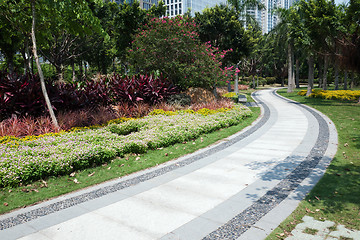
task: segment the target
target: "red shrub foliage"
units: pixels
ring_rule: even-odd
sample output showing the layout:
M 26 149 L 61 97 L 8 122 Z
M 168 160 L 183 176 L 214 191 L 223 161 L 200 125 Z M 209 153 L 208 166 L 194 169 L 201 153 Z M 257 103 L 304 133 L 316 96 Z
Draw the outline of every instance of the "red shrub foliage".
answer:
M 0 122 L 0 136 L 11 136 L 22 137 L 30 135 L 39 135 L 51 132 L 57 132 L 53 125 L 51 121 L 50 117 L 40 117 L 36 119 L 30 116 L 19 118 L 15 116 Z
M 173 94 L 177 93 L 176 88 L 171 86 L 170 82 L 164 79 L 162 75 L 158 78 L 154 78 L 153 76 L 144 75 L 140 75 L 129 77 L 127 76 L 124 78 L 119 75 L 113 75 L 110 80 L 111 89 L 115 102 L 126 102 L 133 103 L 144 102 L 153 105 L 158 103 L 164 100 L 169 96 Z
M 232 108 L 234 105 L 233 101 L 229 99 L 223 98 L 220 99 L 208 102 L 193 104 L 189 108 L 195 111 L 199 110 L 203 108 L 206 108 L 214 110 L 221 108 Z
M 36 75 L 27 74 L 23 75 L 12 74 L 11 76 L 4 71 L 0 71 L 0 119 L 8 118 L 15 114 L 16 115 L 24 115 L 29 114 L 34 116 L 38 116 L 45 112 L 45 101 L 42 94 L 39 77 Z M 52 94 L 57 91 L 53 86 L 47 83 L 46 86 L 48 90 L 51 101 L 54 105 L 60 101 L 56 94 Z
M 48 82 L 46 87 L 52 104 L 57 112 L 66 111 L 104 106 L 116 105 L 124 102 L 137 105 L 140 102 L 152 105 L 156 104 L 164 100 L 171 95 L 177 93 L 176 88 L 172 86 L 168 80 L 163 77 L 154 77 L 150 75 L 139 75 L 130 77 L 128 76 L 123 77 L 117 74 L 111 75 L 113 76 L 100 78 L 95 81 L 90 80 L 77 84 L 72 84 L 52 85 Z M 21 116 L 25 116 L 29 115 L 38 117 L 46 112 L 45 104 L 38 76 L 29 74 L 23 75 L 10 75 L 3 71 L 0 71 L 0 120 L 9 118 L 13 115 Z

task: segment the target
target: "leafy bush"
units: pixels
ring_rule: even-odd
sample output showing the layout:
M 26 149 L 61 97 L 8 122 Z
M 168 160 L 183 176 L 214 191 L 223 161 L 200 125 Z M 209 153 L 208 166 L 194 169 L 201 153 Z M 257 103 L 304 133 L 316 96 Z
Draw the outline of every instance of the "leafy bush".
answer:
M 132 48 L 128 50 L 129 55 L 128 60 L 136 69 L 146 73 L 154 71 L 161 71 L 169 80 L 182 89 L 186 89 L 190 87 L 200 87 L 209 89 L 213 88 L 217 81 L 226 80 L 226 71 L 221 68 L 221 61 L 228 51 L 220 51 L 212 46 L 208 43 L 204 44 L 200 42 L 198 34 L 196 31 L 198 27 L 195 22 L 189 19 L 178 16 L 174 18 L 154 18 L 141 29 L 139 29 L 132 44 Z
M 13 74 L 11 76 L 4 71 L 0 71 L 0 119 L 4 119 L 9 117 L 13 114 L 19 115 L 23 115 L 30 114 L 34 116 L 38 116 L 42 114 L 45 110 L 45 101 L 41 89 L 40 81 L 38 76 L 30 74 L 22 75 Z M 56 93 L 56 89 L 51 85 L 47 83 L 46 86 L 49 92 L 50 99 L 52 103 L 56 104 L 60 101 L 56 94 L 50 94 L 52 93 Z
M 229 92 L 221 96 L 228 98 L 232 100 L 233 102 L 238 103 L 238 99 L 239 95 L 234 92 Z
M 261 77 L 259 77 L 258 82 L 258 84 L 263 86 L 263 87 L 267 84 L 267 80 Z
M 234 102 L 228 99 L 224 98 L 221 98 L 223 99 L 213 101 L 209 101 L 209 102 L 193 104 L 190 108 L 191 109 L 195 111 L 197 111 L 203 108 L 211 109 L 214 110 L 222 108 L 226 108 L 231 109 L 234 107 Z
M 30 116 L 19 118 L 15 116 L 0 122 L 0 136 L 13 136 L 20 137 L 32 135 L 39 135 L 51 132 L 55 132 L 57 131 L 51 121 L 50 117 L 40 117 L 36 119 Z
M 173 94 L 177 93 L 176 88 L 171 86 L 170 82 L 161 75 L 156 78 L 150 75 L 135 75 L 131 77 L 125 76 L 124 78 L 119 75 L 114 74 L 109 80 L 114 101 L 117 102 L 126 102 L 135 103 L 141 101 L 148 103 L 153 105 L 160 102 L 164 100 L 169 96 Z
M 266 83 L 267 85 L 271 85 L 276 83 L 276 78 L 274 77 L 266 77 L 265 80 L 266 78 Z
M 237 94 L 234 92 L 229 92 L 221 96 L 229 98 L 237 97 Z
M 84 81 L 82 85 L 73 83 L 69 84 L 53 85 L 47 83 L 46 86 L 50 100 L 56 111 L 70 111 L 89 108 L 97 108 L 101 106 L 107 106 L 121 102 L 126 102 L 132 104 L 139 102 L 143 102 L 153 105 L 165 100 L 170 95 L 177 93 L 177 89 L 171 85 L 169 81 L 161 75 L 156 77 L 145 75 L 141 75 L 129 77 L 122 77 L 119 75 L 115 74 L 109 77 L 104 77 L 95 81 L 91 80 Z M 25 74 L 27 75 L 17 75 L 15 74 L 11 76 L 0 70 L 0 120 L 8 118 L 14 114 L 18 116 L 39 116 L 46 112 L 45 103 L 41 89 L 40 81 L 37 75 Z
M 97 105 L 106 106 L 112 103 L 111 88 L 111 83 L 108 79 L 104 78 L 102 78 L 96 81 L 88 81 L 87 80 L 86 85 L 82 90 L 83 97 L 87 99 L 82 101 L 85 101 L 87 106 L 90 106 L 95 104 Z
M 140 122 L 132 121 L 128 121 L 122 124 L 112 124 L 108 126 L 109 131 L 113 133 L 115 133 L 119 135 L 127 135 L 133 132 L 135 132 L 139 131 L 140 128 L 145 126 L 145 124 L 141 124 Z
M 167 99 L 167 103 L 171 105 L 175 105 L 186 106 L 191 105 L 191 97 L 189 95 L 183 93 L 179 94 L 172 95 Z

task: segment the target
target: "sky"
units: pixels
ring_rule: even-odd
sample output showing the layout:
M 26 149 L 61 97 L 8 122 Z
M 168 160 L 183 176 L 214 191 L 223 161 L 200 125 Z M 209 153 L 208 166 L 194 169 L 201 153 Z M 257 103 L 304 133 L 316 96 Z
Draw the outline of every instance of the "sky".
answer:
M 343 3 L 347 3 L 350 1 L 348 0 L 335 0 L 335 2 L 337 5 Z

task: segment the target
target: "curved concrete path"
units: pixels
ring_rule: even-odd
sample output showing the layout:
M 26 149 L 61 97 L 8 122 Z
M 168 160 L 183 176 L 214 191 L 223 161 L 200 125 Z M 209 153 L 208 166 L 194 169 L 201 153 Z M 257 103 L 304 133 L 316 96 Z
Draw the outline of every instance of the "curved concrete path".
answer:
M 321 177 L 336 151 L 337 137 L 335 126 L 327 117 L 312 109 L 281 98 L 275 94 L 274 89 L 258 91 L 254 96 L 262 109 L 262 116 L 254 124 L 243 131 L 224 140 L 218 144 L 172 162 L 113 181 L 68 195 L 31 207 L 0 216 L 0 239 L 37 239 L 133 239 L 137 240 L 144 239 L 263 239 L 295 209 L 299 202 Z

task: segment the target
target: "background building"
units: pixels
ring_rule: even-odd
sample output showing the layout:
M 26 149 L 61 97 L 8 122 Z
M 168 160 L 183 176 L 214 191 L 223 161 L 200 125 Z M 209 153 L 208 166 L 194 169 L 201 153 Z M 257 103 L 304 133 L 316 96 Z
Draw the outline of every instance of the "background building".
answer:
M 267 33 L 273 29 L 279 22 L 280 21 L 279 17 L 275 14 L 274 10 L 278 8 L 290 9 L 289 8 L 298 0 L 262 0 L 262 4 L 263 3 L 267 9 L 261 10 L 261 21 L 259 18 L 258 21 L 261 27 L 262 31 L 263 34 Z
M 265 7 L 265 10 L 258 10 L 257 8 L 253 8 L 247 9 L 247 13 L 252 16 L 258 22 L 263 34 L 267 33 L 275 27 L 279 21 L 278 17 L 274 11 L 277 8 L 283 8 L 287 9 L 298 0 L 261 0 Z M 166 6 L 166 16 L 171 17 L 184 14 L 190 10 L 190 15 L 194 16 L 196 12 L 202 12 L 206 8 L 210 8 L 218 4 L 227 4 L 227 0 L 163 0 Z M 157 5 L 159 0 L 138 0 L 141 8 L 146 10 L 150 9 L 152 5 Z M 136 0 L 112 0 L 118 4 L 122 4 L 125 2 L 131 4 Z
M 206 8 L 210 8 L 218 4 L 218 5 L 222 3 L 225 4 L 227 3 L 227 0 L 165 0 L 165 4 L 167 7 L 166 16 L 173 17 L 177 15 L 182 15 L 188 11 L 190 8 L 190 12 L 191 16 L 195 16 L 195 12 L 201 12 Z
M 148 10 L 150 9 L 152 5 L 156 5 L 158 4 L 158 0 L 137 0 L 139 3 L 140 4 L 140 8 Z M 135 1 L 133 0 L 112 0 L 115 2 L 119 4 L 123 4 L 125 2 L 129 4 L 131 4 Z

